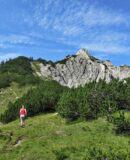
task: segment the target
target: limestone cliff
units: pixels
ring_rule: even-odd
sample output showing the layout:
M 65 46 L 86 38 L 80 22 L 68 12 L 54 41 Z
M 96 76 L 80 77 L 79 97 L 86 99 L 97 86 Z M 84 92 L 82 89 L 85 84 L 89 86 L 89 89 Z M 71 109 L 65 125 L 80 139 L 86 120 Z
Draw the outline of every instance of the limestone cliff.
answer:
M 57 81 L 62 85 L 70 87 L 78 87 L 79 85 L 83 85 L 82 86 L 89 82 L 94 81 L 98 82 L 100 79 L 104 79 L 107 83 L 111 81 L 111 80 L 115 78 L 119 78 L 121 80 L 125 78 L 130 77 L 130 67 L 126 66 L 117 67 L 113 65 L 112 64 L 110 61 L 101 61 L 93 57 L 84 49 L 80 49 L 75 55 L 67 57 L 67 58 L 63 60 L 56 63 L 54 64 L 56 65 L 46 64 L 40 64 L 40 69 L 41 75 L 45 78 L 50 78 Z

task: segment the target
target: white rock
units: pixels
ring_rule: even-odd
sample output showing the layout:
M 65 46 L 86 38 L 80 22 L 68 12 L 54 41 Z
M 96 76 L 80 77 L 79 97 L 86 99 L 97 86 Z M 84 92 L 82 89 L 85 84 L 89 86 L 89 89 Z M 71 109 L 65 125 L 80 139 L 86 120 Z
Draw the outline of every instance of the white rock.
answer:
M 101 78 L 102 80 L 104 79 L 108 84 L 112 79 L 116 78 L 120 78 L 118 79 L 122 80 L 129 77 L 130 77 L 130 67 L 127 66 L 119 67 L 114 66 L 110 61 L 103 61 L 103 62 L 99 60 L 99 61 L 92 59 L 91 58 L 91 57 L 86 50 L 82 49 L 81 49 L 77 52 L 77 56 L 75 57 L 69 57 L 67 61 L 63 64 L 58 63 L 55 67 L 53 67 L 50 65 L 40 65 L 41 75 L 45 78 L 50 78 L 60 83 L 61 85 L 70 87 L 70 88 L 74 87 L 78 87 L 80 85 L 84 85 L 87 83 L 94 81 L 98 82 Z

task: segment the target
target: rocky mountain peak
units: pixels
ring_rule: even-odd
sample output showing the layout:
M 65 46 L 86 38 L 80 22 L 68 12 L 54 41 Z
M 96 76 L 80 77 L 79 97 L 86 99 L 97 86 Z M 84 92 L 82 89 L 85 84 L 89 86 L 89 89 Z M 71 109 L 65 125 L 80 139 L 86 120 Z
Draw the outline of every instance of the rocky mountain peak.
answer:
M 103 61 L 97 59 L 89 54 L 87 50 L 83 49 L 81 49 L 75 54 L 77 55 L 70 56 L 63 60 L 56 63 L 54 64 L 56 65 L 47 65 L 41 64 L 40 67 L 41 76 L 44 78 L 50 78 L 57 81 L 58 82 L 62 85 L 67 86 L 71 88 L 73 87 L 77 87 L 81 85 L 83 86 L 84 85 L 87 83 L 94 81 L 98 82 L 101 78 L 101 80 L 105 80 L 108 84 L 112 79 L 117 78 L 121 80 L 130 77 L 130 67 L 118 67 L 113 65 L 109 60 Z
M 87 59 L 90 59 L 90 55 L 87 50 L 82 48 L 82 49 L 79 50 L 76 54 L 77 56 L 81 56 Z
M 106 64 L 108 66 L 112 66 L 113 65 L 111 61 L 107 60 L 106 60 L 102 62 L 104 63 L 102 64 Z

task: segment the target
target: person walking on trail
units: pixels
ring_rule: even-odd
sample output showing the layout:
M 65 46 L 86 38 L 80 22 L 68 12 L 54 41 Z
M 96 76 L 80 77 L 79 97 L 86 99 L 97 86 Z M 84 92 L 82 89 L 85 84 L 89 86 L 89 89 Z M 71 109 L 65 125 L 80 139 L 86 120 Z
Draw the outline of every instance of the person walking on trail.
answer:
M 25 125 L 25 118 L 27 115 L 27 111 L 25 107 L 24 106 L 23 104 L 22 106 L 19 113 L 20 115 L 20 123 L 21 127 L 24 127 Z

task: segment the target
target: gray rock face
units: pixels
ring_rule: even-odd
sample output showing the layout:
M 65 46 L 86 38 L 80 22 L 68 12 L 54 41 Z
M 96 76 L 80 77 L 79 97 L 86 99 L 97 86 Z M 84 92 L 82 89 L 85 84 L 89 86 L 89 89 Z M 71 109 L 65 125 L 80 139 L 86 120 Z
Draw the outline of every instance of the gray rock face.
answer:
M 112 79 L 117 78 L 119 78 L 121 81 L 122 79 L 130 77 L 130 67 L 126 66 L 119 67 L 113 66 L 111 62 L 109 61 L 101 61 L 89 55 L 87 51 L 83 49 L 81 49 L 77 52 L 76 56 L 71 56 L 66 60 L 64 64 L 60 63 L 60 62 L 53 66 L 47 64 L 47 65 L 40 64 L 41 75 L 45 78 L 50 78 L 57 81 L 58 82 L 62 85 L 70 87 L 77 87 L 80 85 L 84 85 L 87 83 L 94 81 L 98 82 L 100 79 L 104 79 L 108 84 Z

